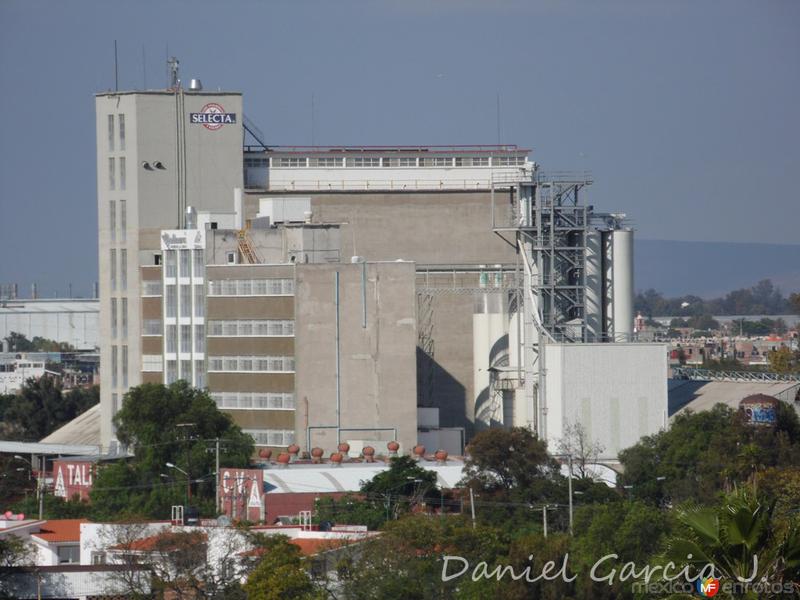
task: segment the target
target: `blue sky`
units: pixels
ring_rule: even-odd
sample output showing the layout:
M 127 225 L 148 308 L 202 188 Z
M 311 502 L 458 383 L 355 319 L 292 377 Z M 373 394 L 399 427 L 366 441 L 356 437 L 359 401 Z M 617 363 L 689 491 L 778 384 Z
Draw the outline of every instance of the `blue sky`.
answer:
M 1 0 L 0 7 L 0 110 L 3 117 L 0 153 L 0 282 L 38 283 L 48 293 L 63 292 L 70 281 L 76 293 L 88 294 L 96 275 L 96 218 L 93 93 L 114 87 L 113 44 L 119 43 L 120 88 L 164 87 L 166 50 L 180 58 L 182 78 L 201 77 L 206 87 L 242 90 L 246 112 L 273 144 L 308 144 L 312 142 L 311 97 L 315 97 L 316 144 L 446 144 L 498 142 L 497 99 L 500 95 L 500 141 L 533 148 L 533 158 L 548 169 L 589 169 L 595 177 L 590 202 L 599 208 L 629 213 L 641 238 L 656 239 L 797 243 L 800 224 L 796 176 L 800 169 L 800 3 L 792 1 L 629 1 L 589 2 L 431 1 L 157 2 Z

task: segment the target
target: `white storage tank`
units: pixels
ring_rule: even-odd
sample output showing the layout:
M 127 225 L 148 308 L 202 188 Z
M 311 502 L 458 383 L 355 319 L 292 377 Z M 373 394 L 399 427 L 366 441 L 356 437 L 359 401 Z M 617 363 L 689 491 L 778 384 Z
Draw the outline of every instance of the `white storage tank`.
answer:
M 612 267 L 613 331 L 614 341 L 620 342 L 631 341 L 633 333 L 634 317 L 633 259 L 633 230 L 629 228 L 615 230 L 612 235 L 612 247 L 613 263 Z

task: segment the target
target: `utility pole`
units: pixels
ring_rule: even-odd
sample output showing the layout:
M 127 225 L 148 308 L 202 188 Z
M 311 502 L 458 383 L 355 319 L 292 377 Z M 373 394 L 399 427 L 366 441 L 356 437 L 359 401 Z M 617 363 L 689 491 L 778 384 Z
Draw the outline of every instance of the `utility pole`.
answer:
M 543 513 L 543 535 L 545 539 L 546 539 L 548 535 L 547 514 L 547 505 L 544 505 L 542 509 Z
M 220 489 L 219 473 L 220 471 L 220 439 L 217 437 L 215 440 L 215 492 L 216 506 L 218 513 L 220 510 L 220 496 L 221 498 Z
M 472 528 L 475 529 L 476 525 L 475 509 L 474 500 L 473 490 L 470 486 L 469 492 L 470 490 L 470 500 L 471 512 L 472 524 Z
M 570 535 L 573 535 L 573 483 L 572 460 L 572 455 L 571 452 L 568 456 L 568 467 L 569 471 L 568 478 L 568 489 L 569 499 L 568 503 L 569 507 L 569 531 Z
M 45 460 L 44 456 L 40 456 L 40 467 L 37 480 L 37 488 L 39 504 L 39 513 L 38 517 L 41 521 L 43 518 L 43 510 L 44 496 L 43 483 L 44 485 L 43 474 L 44 460 Z

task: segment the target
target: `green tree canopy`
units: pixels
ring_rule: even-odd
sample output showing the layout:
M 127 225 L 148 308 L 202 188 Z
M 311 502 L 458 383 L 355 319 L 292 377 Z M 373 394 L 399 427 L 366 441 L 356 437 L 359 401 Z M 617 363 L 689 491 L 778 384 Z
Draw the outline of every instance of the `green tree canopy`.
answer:
M 167 467 L 168 462 L 188 473 L 195 502 L 208 513 L 213 513 L 215 493 L 214 482 L 215 457 L 213 451 L 216 438 L 220 439 L 221 464 L 234 467 L 247 466 L 253 453 L 253 440 L 234 424 L 230 416 L 220 411 L 206 392 L 192 388 L 182 380 L 171 385 L 147 384 L 132 388 L 125 396 L 123 407 L 114 417 L 117 439 L 135 452 L 132 459 L 115 463 L 100 469 L 91 494 L 93 503 L 112 515 L 122 512 L 137 513 L 143 516 L 165 518 L 171 505 L 183 503 L 188 477 L 176 469 Z

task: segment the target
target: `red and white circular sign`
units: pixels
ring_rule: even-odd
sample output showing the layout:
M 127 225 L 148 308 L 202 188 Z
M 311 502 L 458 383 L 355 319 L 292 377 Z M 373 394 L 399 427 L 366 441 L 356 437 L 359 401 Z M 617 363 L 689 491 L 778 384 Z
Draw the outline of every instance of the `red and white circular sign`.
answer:
M 209 130 L 217 130 L 223 126 L 224 122 L 221 116 L 226 114 L 223 107 L 216 103 L 207 103 L 201 110 L 201 114 L 208 115 L 202 124 L 206 128 Z M 213 115 L 221 115 L 220 117 L 216 117 Z

